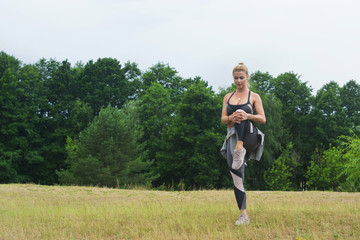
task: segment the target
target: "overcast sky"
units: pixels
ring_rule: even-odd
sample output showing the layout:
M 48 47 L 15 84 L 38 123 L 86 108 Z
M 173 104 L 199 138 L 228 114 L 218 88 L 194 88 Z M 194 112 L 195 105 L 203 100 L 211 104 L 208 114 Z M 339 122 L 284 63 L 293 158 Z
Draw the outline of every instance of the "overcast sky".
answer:
M 136 62 L 143 72 L 158 62 L 167 63 L 178 71 L 180 76 L 184 78 L 199 76 L 206 81 L 216 90 L 220 87 L 228 87 L 232 82 L 231 70 L 239 61 L 244 61 L 250 72 L 259 71 L 268 72 L 275 77 L 279 74 L 292 71 L 301 75 L 301 79 L 314 89 L 313 94 L 331 80 L 338 82 L 340 86 L 352 79 L 360 83 L 360 0 L 204 0 L 180 1 L 158 0 L 0 0 L 0 50 L 16 57 L 24 63 L 35 63 L 41 58 L 53 58 L 59 61 L 67 59 L 73 64 L 105 57 L 115 58 L 122 63 L 127 61 Z

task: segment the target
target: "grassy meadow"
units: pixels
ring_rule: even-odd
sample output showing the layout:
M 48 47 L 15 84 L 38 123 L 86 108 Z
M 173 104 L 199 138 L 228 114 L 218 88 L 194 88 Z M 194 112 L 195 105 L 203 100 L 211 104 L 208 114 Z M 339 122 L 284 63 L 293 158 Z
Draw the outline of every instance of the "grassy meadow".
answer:
M 146 190 L 127 190 L 91 187 L 59 186 L 44 186 L 29 184 L 1 184 L 0 189 L 0 239 L 144 239 L 360 239 L 360 193 L 318 192 L 289 192 L 247 191 L 248 212 L 251 220 L 250 226 L 235 226 L 234 222 L 239 216 L 233 190 L 212 190 L 175 192 Z

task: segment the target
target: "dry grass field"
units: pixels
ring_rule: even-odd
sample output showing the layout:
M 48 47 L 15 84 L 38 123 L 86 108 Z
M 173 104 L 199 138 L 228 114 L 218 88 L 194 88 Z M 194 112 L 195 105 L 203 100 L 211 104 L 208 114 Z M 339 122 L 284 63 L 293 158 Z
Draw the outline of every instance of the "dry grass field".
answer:
M 360 193 L 316 192 L 275 192 L 247 191 L 248 210 L 251 221 L 250 225 L 244 226 L 233 226 L 239 214 L 232 190 L 217 190 L 174 192 L 143 190 L 126 190 L 90 187 L 82 187 L 44 186 L 28 184 L 2 184 L 0 188 L 0 239 L 152 239 L 331 239 L 360 239 Z

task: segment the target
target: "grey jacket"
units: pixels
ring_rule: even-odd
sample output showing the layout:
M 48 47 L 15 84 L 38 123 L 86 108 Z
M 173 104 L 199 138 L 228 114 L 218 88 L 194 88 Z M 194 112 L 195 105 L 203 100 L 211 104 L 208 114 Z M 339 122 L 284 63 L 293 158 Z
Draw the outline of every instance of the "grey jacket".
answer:
M 225 139 L 222 147 L 220 151 L 223 156 L 227 159 L 227 153 L 230 149 L 231 153 L 231 156 L 233 156 L 233 152 L 235 148 L 237 140 L 236 137 L 235 127 L 232 127 L 227 129 L 227 135 Z M 261 142 L 257 149 L 249 154 L 246 154 L 245 158 L 245 162 L 251 159 L 254 159 L 260 161 L 264 148 L 264 139 L 265 135 L 258 128 L 258 132 L 261 136 Z

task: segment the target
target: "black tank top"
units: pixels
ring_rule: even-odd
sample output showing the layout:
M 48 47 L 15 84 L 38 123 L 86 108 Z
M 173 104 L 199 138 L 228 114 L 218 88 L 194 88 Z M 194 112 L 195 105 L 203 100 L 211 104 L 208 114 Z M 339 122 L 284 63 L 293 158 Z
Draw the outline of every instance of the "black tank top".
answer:
M 236 110 L 241 109 L 247 113 L 253 114 L 253 110 L 252 106 L 250 102 L 250 95 L 251 91 L 249 89 L 248 99 L 247 103 L 238 105 L 233 105 L 229 103 L 230 98 L 234 95 L 235 91 L 232 93 L 227 102 L 227 114 L 230 115 L 236 111 Z

